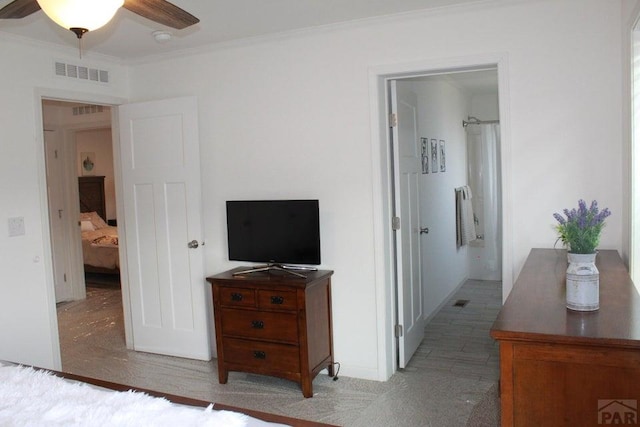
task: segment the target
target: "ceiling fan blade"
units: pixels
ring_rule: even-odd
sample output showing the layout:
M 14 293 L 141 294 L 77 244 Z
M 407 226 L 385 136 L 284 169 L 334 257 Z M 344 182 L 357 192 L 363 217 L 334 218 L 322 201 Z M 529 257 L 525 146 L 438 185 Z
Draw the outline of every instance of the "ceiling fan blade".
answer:
M 192 25 L 198 23 L 199 19 L 180 8 L 165 0 L 125 0 L 123 7 L 139 15 L 158 23 L 177 29 L 182 29 Z
M 18 19 L 23 18 L 27 16 L 40 10 L 40 7 L 36 0 L 15 0 L 1 9 L 0 10 L 0 19 Z

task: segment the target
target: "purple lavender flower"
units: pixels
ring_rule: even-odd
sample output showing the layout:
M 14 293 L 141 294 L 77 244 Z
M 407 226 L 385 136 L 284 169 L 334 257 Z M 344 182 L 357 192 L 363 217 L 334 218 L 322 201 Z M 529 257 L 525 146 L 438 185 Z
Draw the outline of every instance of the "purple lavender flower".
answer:
M 570 211 L 568 209 L 564 209 L 563 211 L 569 221 L 573 220 L 577 213 L 575 209 L 574 209 Z
M 566 224 L 566 220 L 559 214 L 558 213 L 554 213 L 553 215 L 556 220 L 562 225 Z
M 580 216 L 585 216 L 587 213 L 586 202 L 582 199 L 581 198 L 578 202 L 579 208 L 579 212 Z
M 605 218 L 606 218 L 611 215 L 611 213 L 608 208 L 606 208 L 604 209 L 595 215 L 594 220 L 595 224 L 599 224 L 603 222 Z
M 587 221 L 588 219 L 585 214 L 581 214 L 577 219 L 578 228 L 583 229 L 587 226 Z
M 592 201 L 588 209 L 585 201 L 581 198 L 578 202 L 578 209 L 563 209 L 566 219 L 561 215 L 555 212 L 553 215 L 558 222 L 555 228 L 559 235 L 558 239 L 565 245 L 570 252 L 585 254 L 594 252 L 599 242 L 601 232 L 605 224 L 605 219 L 612 214 L 607 207 L 600 212 L 596 199 Z

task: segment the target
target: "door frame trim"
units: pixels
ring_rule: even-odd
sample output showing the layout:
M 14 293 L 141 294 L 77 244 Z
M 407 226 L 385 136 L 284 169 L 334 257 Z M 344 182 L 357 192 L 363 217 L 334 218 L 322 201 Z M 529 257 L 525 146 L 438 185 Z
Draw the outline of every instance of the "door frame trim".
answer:
M 628 225 L 628 233 L 623 232 L 622 243 L 623 250 L 622 257 L 627 263 L 631 277 L 636 287 L 640 292 L 640 225 L 636 219 L 636 214 L 640 209 L 640 169 L 637 165 L 640 161 L 640 152 L 636 145 L 639 139 L 640 122 L 637 118 L 640 102 L 634 94 L 638 84 L 636 73 L 640 67 L 636 62 L 636 58 L 640 57 L 640 49 L 635 41 L 636 35 L 640 35 L 640 4 L 636 4 L 631 11 L 629 19 L 624 23 L 626 35 L 623 39 L 623 56 L 629 61 L 627 66 L 623 67 L 623 92 L 624 96 L 623 103 L 623 151 L 629 154 L 627 160 L 623 162 L 623 194 L 630 194 L 629 199 L 623 197 L 622 223 Z
M 377 322 L 376 326 L 378 339 L 377 358 L 378 380 L 387 381 L 397 369 L 395 359 L 397 348 L 394 327 L 397 317 L 394 295 L 396 287 L 393 242 L 393 232 L 390 225 L 393 211 L 390 141 L 388 123 L 388 103 L 387 80 L 430 75 L 446 74 L 456 72 L 481 70 L 489 67 L 498 69 L 498 78 L 501 136 L 502 236 L 502 295 L 504 301 L 512 289 L 514 280 L 513 262 L 512 225 L 511 154 L 508 57 L 506 53 L 491 53 L 481 55 L 453 58 L 436 59 L 376 66 L 369 69 L 372 173 L 372 199 L 374 234 L 374 258 Z
M 48 208 L 49 204 L 47 190 L 46 163 L 44 141 L 44 130 L 42 102 L 44 99 L 71 102 L 82 102 L 108 105 L 112 107 L 112 116 L 117 113 L 117 106 L 128 101 L 124 98 L 92 93 L 79 92 L 50 88 L 36 87 L 34 92 L 35 135 L 38 170 L 38 181 L 40 205 L 40 215 L 42 227 L 43 256 L 46 297 L 49 309 L 49 322 L 51 341 L 51 348 L 53 359 L 53 369 L 62 371 L 62 367 L 55 295 L 52 255 L 51 232 Z M 130 327 L 130 307 L 128 307 L 128 299 L 123 300 L 125 323 L 125 335 L 127 339 L 127 347 L 129 347 Z M 119 176 L 121 171 L 114 166 L 114 174 L 116 178 L 116 189 L 120 181 Z M 116 145 L 119 151 L 119 139 L 115 136 L 113 140 L 115 154 Z M 117 130 L 117 121 L 112 121 L 112 129 Z M 123 296 L 127 293 L 123 282 Z M 118 216 L 122 208 L 118 207 Z M 116 197 L 120 193 L 117 188 Z

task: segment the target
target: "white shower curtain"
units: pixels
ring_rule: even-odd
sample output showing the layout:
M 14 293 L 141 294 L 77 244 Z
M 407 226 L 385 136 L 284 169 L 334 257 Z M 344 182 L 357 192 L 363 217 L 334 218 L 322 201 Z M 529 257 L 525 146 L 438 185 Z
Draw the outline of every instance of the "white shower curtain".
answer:
M 478 239 L 469 244 L 469 278 L 480 280 L 502 280 L 502 232 L 501 179 L 500 128 L 499 124 L 483 123 L 481 124 L 471 124 L 467 125 L 468 185 L 472 187 L 473 195 L 472 202 L 475 216 Z
M 484 198 L 484 232 L 487 267 L 490 271 L 495 271 L 501 268 L 500 263 L 501 256 L 500 249 L 501 230 L 500 223 L 501 208 L 500 203 L 500 192 L 499 183 L 501 178 L 499 177 L 500 166 L 498 162 L 500 158 L 500 128 L 499 124 L 480 124 L 480 142 L 482 145 L 481 156 L 482 168 L 483 172 L 482 183 Z

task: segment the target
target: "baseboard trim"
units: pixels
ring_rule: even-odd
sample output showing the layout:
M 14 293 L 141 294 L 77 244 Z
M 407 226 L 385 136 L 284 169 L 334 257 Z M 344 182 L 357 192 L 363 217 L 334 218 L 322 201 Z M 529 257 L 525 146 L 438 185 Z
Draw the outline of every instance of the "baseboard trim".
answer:
M 466 277 L 455 287 L 431 313 L 425 314 L 424 318 L 425 324 L 432 320 L 435 316 L 447 303 L 460 289 L 470 278 Z

